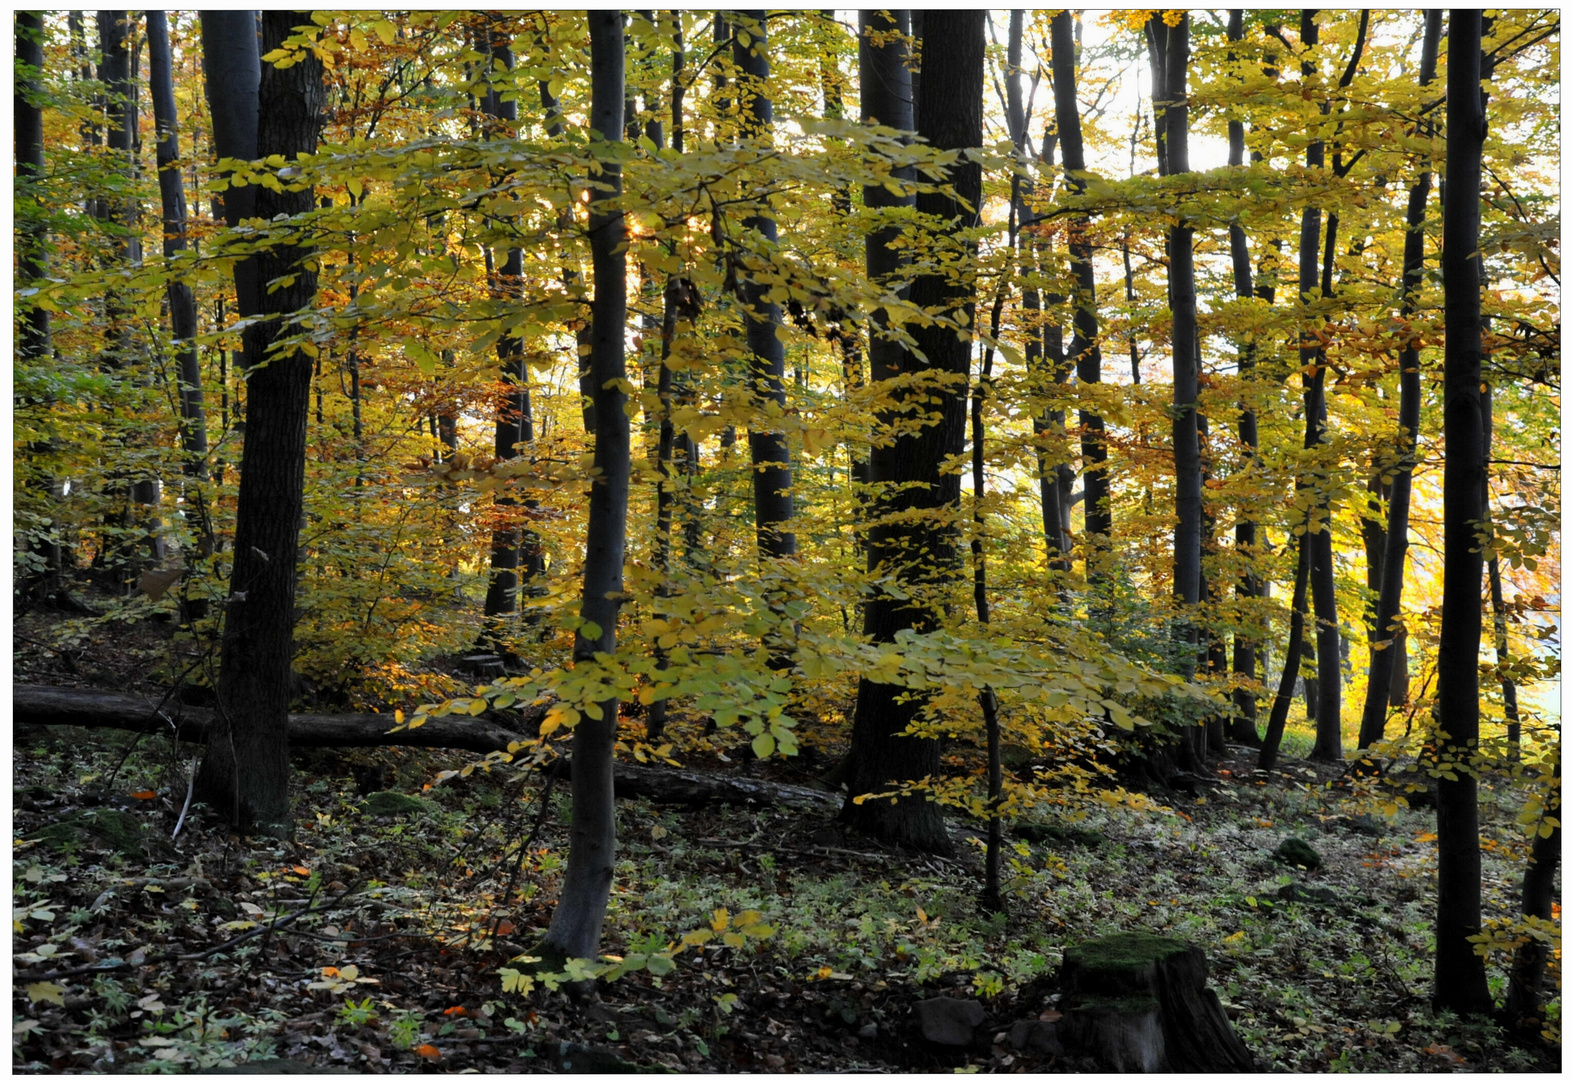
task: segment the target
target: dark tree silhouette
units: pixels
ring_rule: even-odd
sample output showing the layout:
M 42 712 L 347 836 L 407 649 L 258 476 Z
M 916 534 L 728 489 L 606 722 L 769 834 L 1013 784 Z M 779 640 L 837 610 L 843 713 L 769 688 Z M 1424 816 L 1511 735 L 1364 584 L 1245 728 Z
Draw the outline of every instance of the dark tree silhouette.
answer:
M 1481 591 L 1483 560 L 1476 532 L 1484 518 L 1484 428 L 1480 389 L 1482 356 L 1481 269 L 1479 253 L 1480 187 L 1486 123 L 1481 96 L 1481 11 L 1453 10 L 1449 27 L 1446 122 L 1447 133 L 1442 262 L 1446 325 L 1444 392 L 1443 598 L 1438 660 L 1437 752 L 1449 771 L 1437 780 L 1437 895 L 1434 1005 L 1462 1015 L 1488 1013 L 1492 1004 L 1483 960 L 1469 939 L 1481 929 L 1481 866 L 1475 761 L 1479 731 L 1479 659 L 1482 617 Z
M 246 327 L 243 336 L 248 392 L 230 588 L 221 651 L 217 720 L 197 780 L 198 794 L 242 829 L 273 827 L 289 819 L 288 713 L 299 531 L 302 514 L 306 433 L 313 366 L 311 358 L 288 342 L 315 296 L 317 279 L 308 227 L 299 220 L 314 208 L 312 187 L 285 184 L 277 191 L 265 187 L 256 192 L 255 215 L 272 224 L 270 245 L 255 256 L 260 283 L 279 283 L 259 298 L 261 319 Z M 307 48 L 290 67 L 264 66 L 258 88 L 257 157 L 281 155 L 287 160 L 316 150 L 325 98 L 320 60 Z M 310 25 L 309 12 L 267 11 L 262 14 L 262 52 L 279 49 L 297 26 Z M 237 33 L 249 33 L 249 20 L 236 20 Z
M 873 508 L 869 542 L 870 565 L 913 585 L 919 598 L 871 597 L 865 609 L 865 631 L 875 642 L 892 642 L 899 630 L 931 631 L 937 624 L 931 597 L 921 596 L 959 573 L 953 529 L 934 520 L 934 512 L 954 509 L 959 504 L 960 476 L 940 472 L 943 462 L 962 452 L 966 437 L 970 347 L 950 326 L 935 324 L 913 332 L 926 364 L 911 354 L 876 348 L 870 360 L 875 381 L 916 374 L 924 376 L 919 394 L 937 401 L 938 422 L 874 447 L 870 463 L 872 483 L 888 485 Z M 860 680 L 848 767 L 849 796 L 841 818 L 869 835 L 930 851 L 948 851 L 950 845 L 939 806 L 923 798 L 858 798 L 937 773 L 938 741 L 902 734 L 921 711 L 921 703 L 896 686 Z M 948 150 L 979 146 L 982 134 L 984 15 L 981 11 L 927 11 L 923 29 L 929 40 L 945 43 L 924 56 L 921 94 L 917 100 L 917 132 L 936 148 Z M 950 169 L 951 190 L 919 194 L 915 206 L 952 233 L 975 223 L 981 200 L 981 167 L 963 158 Z M 924 274 L 914 280 L 910 299 L 924 308 L 962 317 L 973 326 L 974 291 L 936 274 Z M 864 93 L 881 83 L 881 73 L 864 72 Z M 879 105 L 892 114 L 897 102 L 885 100 Z M 883 263 L 870 267 L 870 273 L 887 272 Z
M 629 421 L 624 409 L 626 294 L 626 224 L 618 201 L 622 192 L 620 163 L 607 159 L 591 188 L 589 224 L 594 294 L 591 307 L 589 368 L 595 408 L 594 483 L 590 489 L 581 613 L 587 624 L 576 635 L 573 655 L 576 663 L 592 663 L 598 655 L 614 655 L 622 592 L 631 465 Z M 582 715 L 572 733 L 572 813 L 569 854 L 559 900 L 539 951 L 547 961 L 596 956 L 613 878 L 616 840 L 613 798 L 613 756 L 619 705 L 614 697 L 598 704 L 599 716 Z M 606 144 L 622 141 L 624 104 L 624 36 L 620 11 L 589 11 L 592 91 L 590 126 Z

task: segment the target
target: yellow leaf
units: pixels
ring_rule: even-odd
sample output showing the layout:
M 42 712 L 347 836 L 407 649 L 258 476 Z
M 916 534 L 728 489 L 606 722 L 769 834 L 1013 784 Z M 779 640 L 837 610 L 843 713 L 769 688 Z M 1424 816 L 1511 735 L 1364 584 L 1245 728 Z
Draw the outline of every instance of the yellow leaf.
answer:
M 725 908 L 718 908 L 713 912 L 711 920 L 711 925 L 715 932 L 719 932 L 724 931 L 729 924 L 730 919 L 729 910 Z
M 34 1003 L 47 1002 L 64 1006 L 64 989 L 59 983 L 51 982 L 35 982 L 27 984 L 26 989 L 30 1001 Z
M 489 704 L 484 697 L 473 699 L 467 709 L 468 714 L 472 716 L 478 716 L 485 712 Z

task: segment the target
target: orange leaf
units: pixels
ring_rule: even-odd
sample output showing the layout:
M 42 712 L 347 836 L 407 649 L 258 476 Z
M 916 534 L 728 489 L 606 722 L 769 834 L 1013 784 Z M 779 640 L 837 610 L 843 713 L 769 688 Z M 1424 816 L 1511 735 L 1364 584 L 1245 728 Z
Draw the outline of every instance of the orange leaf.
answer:
M 414 1052 L 418 1055 L 429 1060 L 434 1060 L 441 1057 L 441 1051 L 434 1046 L 429 1044 L 422 1044 L 413 1048 Z
M 322 967 L 322 973 L 324 977 L 334 977 L 338 976 L 340 972 L 338 967 L 333 966 Z
M 459 1016 L 467 1016 L 468 1012 L 466 1008 L 460 1005 L 456 1005 L 443 1010 L 444 1015 Z
M 311 872 L 308 868 L 304 866 L 297 865 L 292 868 L 293 872 L 301 876 L 305 876 L 309 877 Z
M 152 799 L 157 797 L 157 792 L 150 790 L 130 792 L 130 797 L 145 800 Z
M 499 936 L 504 936 L 513 933 L 516 929 L 516 924 L 510 920 L 505 918 L 499 920 L 495 926 L 495 933 Z

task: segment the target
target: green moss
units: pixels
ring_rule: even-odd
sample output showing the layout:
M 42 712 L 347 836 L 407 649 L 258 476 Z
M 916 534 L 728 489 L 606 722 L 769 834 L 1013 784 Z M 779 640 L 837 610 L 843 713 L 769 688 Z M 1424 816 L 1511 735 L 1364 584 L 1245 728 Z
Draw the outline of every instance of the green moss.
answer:
M 1066 949 L 1065 956 L 1067 964 L 1072 961 L 1084 971 L 1101 975 L 1127 971 L 1140 970 L 1191 948 L 1186 940 L 1137 932 L 1124 932 L 1100 938 Z
M 422 800 L 394 792 L 380 791 L 369 794 L 362 805 L 365 812 L 377 816 L 400 816 L 424 812 L 425 806 Z
M 1283 841 L 1276 850 L 1275 857 L 1284 862 L 1313 870 L 1319 868 L 1322 860 L 1314 848 L 1302 839 L 1292 837 Z

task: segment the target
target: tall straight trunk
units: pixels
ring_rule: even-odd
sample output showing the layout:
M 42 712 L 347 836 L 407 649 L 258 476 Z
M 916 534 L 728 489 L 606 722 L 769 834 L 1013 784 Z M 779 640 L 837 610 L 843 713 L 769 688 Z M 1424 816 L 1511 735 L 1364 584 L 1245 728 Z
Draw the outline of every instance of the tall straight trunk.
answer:
M 1024 361 L 1027 372 L 1040 393 L 1046 394 L 1049 381 L 1066 382 L 1068 374 L 1063 355 L 1062 330 L 1043 319 L 1045 309 L 1055 309 L 1062 298 L 1050 294 L 1045 299 L 1036 283 L 1041 267 L 1052 260 L 1047 255 L 1048 242 L 1028 208 L 1034 192 L 1033 181 L 1016 174 L 1012 179 L 1012 212 L 1018 224 L 1017 245 L 1024 248 L 1019 257 L 1027 278 L 1022 287 L 1022 308 L 1024 312 Z M 1061 482 L 1070 483 L 1069 466 L 1049 464 L 1048 443 L 1063 427 L 1063 412 L 1033 406 L 1031 412 L 1047 561 L 1050 569 L 1067 570 L 1070 547 L 1064 508 L 1068 501 L 1059 497 Z M 1017 81 L 1013 74 L 1006 82 L 1006 119 L 1014 153 L 1022 170 L 1028 169 L 1027 140 L 1028 119 Z M 1022 65 L 1025 11 L 1012 8 L 1008 29 L 1007 66 L 1012 74 Z M 1041 154 L 1045 170 L 1050 169 L 1058 136 L 1045 130 Z
M 518 522 L 519 499 L 499 493 L 493 499 L 500 520 L 493 527 L 490 550 L 490 578 L 483 608 L 484 629 L 481 643 L 511 657 L 513 653 L 507 626 L 519 612 L 520 595 L 529 593 L 544 571 L 538 534 Z M 494 430 L 494 456 L 504 462 L 533 451 L 534 433 L 528 367 L 524 360 L 522 339 L 505 334 L 497 342 L 498 376 L 507 389 L 496 416 Z M 517 99 L 500 85 L 513 70 L 514 60 L 505 26 L 494 23 L 488 28 L 489 62 L 486 91 L 481 110 L 505 134 L 517 123 Z M 500 298 L 515 298 L 522 294 L 523 249 L 510 246 L 494 283 L 495 294 Z M 539 505 L 534 498 L 522 500 L 526 513 Z
M 984 349 L 981 369 L 971 400 L 971 464 L 973 487 L 973 534 L 970 544 L 973 566 L 973 598 L 979 626 L 986 629 L 991 623 L 985 544 L 986 520 L 984 509 L 986 492 L 984 408 L 992 388 L 993 346 Z M 986 685 L 978 694 L 979 706 L 983 717 L 986 749 L 987 821 L 984 886 L 980 898 L 981 905 L 989 911 L 1003 911 L 1005 907 L 1001 886 L 1002 868 L 1002 819 L 1000 810 L 1003 794 L 1002 746 L 997 694 Z M 993 307 L 990 334 L 996 341 L 1007 283 L 1001 280 Z M 1012 215 L 1010 228 L 1012 248 L 1015 240 L 1016 223 Z
M 164 11 L 147 11 L 151 97 L 157 133 L 157 161 L 163 223 L 163 257 L 171 264 L 187 246 L 187 205 L 180 169 L 177 116 L 173 87 L 173 72 L 167 21 Z M 166 287 L 173 339 L 176 343 L 182 442 L 186 474 L 194 479 L 205 475 L 207 432 L 198 352 L 194 341 L 197 331 L 197 312 L 193 290 L 184 280 L 172 279 Z
M 1329 486 L 1333 480 L 1328 469 L 1313 464 L 1309 484 L 1316 492 L 1306 535 L 1312 552 L 1311 588 L 1316 620 L 1316 651 L 1318 660 L 1315 714 L 1316 738 L 1311 757 L 1318 760 L 1335 760 L 1341 758 L 1340 699 L 1340 645 L 1336 611 Z M 1301 331 L 1299 357 L 1304 388 L 1305 450 L 1312 451 L 1322 445 L 1326 419 L 1324 351 L 1306 326 Z M 1322 215 L 1320 206 L 1307 206 L 1301 213 L 1298 288 L 1301 305 L 1308 310 L 1319 282 Z M 1300 40 L 1308 50 L 1319 44 L 1319 29 L 1313 10 L 1301 12 Z M 1306 147 L 1306 169 L 1319 170 L 1325 168 L 1325 143 L 1317 138 Z M 1304 76 L 1315 76 L 1317 66 L 1308 59 L 1301 64 Z M 1334 230 L 1328 229 L 1328 253 L 1335 242 Z M 1330 101 L 1320 106 L 1323 116 L 1330 113 Z
M 32 218 L 18 227 L 16 237 L 16 286 L 29 287 L 47 275 L 47 238 L 44 207 L 37 187 L 43 178 L 45 167 L 41 78 L 44 62 L 44 26 L 41 12 L 17 12 L 15 18 L 16 76 L 14 91 L 14 142 L 16 161 L 15 194 L 16 210 L 29 212 Z M 36 305 L 28 307 L 17 321 L 17 356 L 23 363 L 41 366 L 47 364 L 52 354 L 50 312 Z M 47 596 L 60 588 L 63 566 L 58 525 L 47 534 L 28 538 L 32 554 L 41 561 L 41 572 L 22 588 L 33 596 Z M 58 483 L 40 469 L 34 482 L 41 499 L 53 499 Z M 28 457 L 44 456 L 52 449 L 52 440 L 44 439 L 23 448 Z
M 591 663 L 599 655 L 614 656 L 622 592 L 631 461 L 629 421 L 625 409 L 626 253 L 627 231 L 623 212 L 605 204 L 622 196 L 620 163 L 605 161 L 591 189 L 589 228 L 594 295 L 591 305 L 590 360 L 596 419 L 594 458 L 596 476 L 589 498 L 581 614 L 586 623 L 576 634 L 573 654 L 576 663 Z M 599 716 L 582 715 L 572 732 L 572 813 L 569 856 L 559 899 L 540 950 L 547 960 L 596 956 L 613 878 L 616 839 L 613 794 L 613 754 L 619 702 L 614 698 L 598 703 Z M 592 91 L 589 126 L 607 143 L 620 142 L 623 126 L 624 58 L 622 18 L 618 11 L 589 11 Z
M 1058 11 L 1051 23 L 1052 63 L 1056 119 L 1067 185 L 1072 196 L 1083 194 L 1086 188 L 1085 163 L 1076 82 L 1077 53 L 1072 12 Z M 1070 267 L 1074 280 L 1073 329 L 1068 361 L 1075 365 L 1079 382 L 1084 388 L 1101 382 L 1101 355 L 1091 241 L 1088 237 L 1089 215 L 1072 215 L 1068 222 Z M 1094 583 L 1102 577 L 1099 551 L 1107 547 L 1113 529 L 1104 420 L 1100 413 L 1083 405 L 1079 411 L 1083 468 L 1085 555 L 1088 581 Z
M 1237 714 L 1230 723 L 1230 738 L 1247 745 L 1259 746 L 1262 741 L 1257 727 L 1258 697 L 1249 685 L 1255 681 L 1257 670 L 1256 638 L 1242 627 L 1235 631 L 1233 645 L 1233 667 L 1240 684 L 1231 695 Z M 1257 418 L 1252 405 L 1256 346 L 1253 338 L 1239 345 L 1238 374 L 1244 397 L 1238 420 L 1238 435 L 1243 451 L 1243 474 L 1255 470 L 1259 443 Z M 1235 526 L 1234 547 L 1246 566 L 1236 585 L 1236 597 L 1247 604 L 1260 594 L 1260 580 L 1253 568 L 1257 553 L 1257 523 L 1251 515 L 1242 512 Z M 1229 227 L 1229 243 L 1236 297 L 1247 302 L 1255 298 L 1248 242 L 1243 226 L 1236 220 Z M 1228 120 L 1229 168 L 1243 168 L 1245 151 L 1244 123 L 1238 119 Z M 1227 36 L 1232 43 L 1243 39 L 1243 11 L 1235 8 L 1228 13 Z
M 1399 352 L 1398 458 L 1387 501 L 1387 516 L 1374 628 L 1367 694 L 1363 710 L 1358 746 L 1363 750 L 1384 737 L 1388 706 L 1393 704 L 1402 650 L 1406 650 L 1406 638 L 1401 629 L 1401 605 L 1404 583 L 1413 470 L 1416 463 L 1421 403 L 1421 375 L 1418 343 L 1410 337 Z M 1400 294 L 1400 318 L 1406 323 L 1417 312 L 1424 271 L 1424 224 L 1432 177 L 1427 162 L 1409 192 L 1405 220 L 1406 228 Z M 1423 88 L 1435 79 L 1441 35 L 1441 10 L 1427 10 L 1418 84 Z
M 1511 676 L 1508 622 L 1499 557 L 1493 554 L 1486 564 L 1492 616 L 1493 642 L 1496 654 L 1497 678 L 1500 684 L 1503 698 L 1503 715 L 1510 759 L 1514 761 L 1519 757 L 1521 736 L 1516 680 Z M 1484 419 L 1484 460 L 1485 471 L 1483 499 L 1487 526 L 1491 519 L 1489 476 L 1489 464 L 1493 434 L 1493 418 L 1492 397 L 1489 384 L 1484 384 L 1481 397 Z
M 197 780 L 197 793 L 241 828 L 277 826 L 289 819 L 288 716 L 299 532 L 302 513 L 306 435 L 312 373 L 312 360 L 297 348 L 274 343 L 299 331 L 297 316 L 313 304 L 317 287 L 316 250 L 307 236 L 287 235 L 256 255 L 259 281 L 279 284 L 261 297 L 262 318 L 244 329 L 248 413 L 241 460 L 231 584 L 221 651 L 217 717 Z M 316 151 L 325 99 L 321 62 L 308 51 L 288 67 L 265 66 L 258 89 L 257 157 L 279 155 L 288 160 Z M 299 191 L 258 189 L 255 214 L 272 224 L 313 210 L 313 191 L 309 185 Z M 310 25 L 310 13 L 268 10 L 262 16 L 262 52 L 277 50 L 297 26 Z
M 789 443 L 785 432 L 766 430 L 768 421 L 750 423 L 749 442 L 758 550 L 763 557 L 778 559 L 796 554 L 796 539 L 791 527 L 793 517 L 792 474 Z M 749 388 L 756 408 L 763 409 L 771 402 L 785 410 L 785 346 L 779 335 L 781 320 L 779 305 L 769 298 L 771 287 L 757 271 L 743 276 L 738 290 L 745 312 L 746 338 L 751 355 Z M 740 76 L 738 89 L 742 104 L 740 135 L 762 149 L 772 140 L 773 108 L 768 89 L 770 67 L 764 11 L 737 12 L 750 40 L 745 45 L 741 36 L 733 38 L 733 56 Z M 777 223 L 767 207 L 745 218 L 743 227 L 758 239 L 762 259 L 770 258 L 777 243 Z
M 927 364 L 911 356 L 887 356 L 882 349 L 872 358 L 875 380 L 891 378 L 890 360 L 917 373 L 932 372 L 941 378 L 915 392 L 937 403 L 937 423 L 875 448 L 871 461 L 872 482 L 882 485 L 869 538 L 870 567 L 897 576 L 907 596 L 877 595 L 867 602 L 864 630 L 874 642 L 890 642 L 905 628 L 924 634 L 937 626 L 936 591 L 954 581 L 957 570 L 953 529 L 934 520 L 936 513 L 953 512 L 959 501 L 960 477 L 942 472 L 943 463 L 961 452 L 965 444 L 970 342 L 959 340 L 953 328 L 935 325 L 916 329 L 913 336 Z M 848 764 L 849 797 L 840 816 L 854 827 L 882 839 L 929 851 L 949 851 L 950 843 L 938 805 L 923 798 L 859 798 L 938 773 L 938 741 L 903 735 L 922 707 L 902 688 L 864 678 L 860 682 Z M 982 135 L 984 15 L 981 11 L 931 11 L 925 15 L 924 34 L 946 46 L 923 57 L 923 92 L 917 103 L 917 132 L 939 150 L 956 150 L 980 145 Z M 954 231 L 975 223 L 981 201 L 981 167 L 963 158 L 950 169 L 953 194 L 930 192 L 917 196 L 916 209 Z M 974 296 L 971 288 L 933 273 L 916 277 L 911 290 L 912 303 L 973 323 Z M 886 425 L 895 417 L 886 411 L 879 420 Z M 877 81 L 864 77 L 865 93 Z
M 1290 633 L 1278 687 L 1268 719 L 1267 729 L 1258 755 L 1257 768 L 1269 773 L 1275 766 L 1300 670 L 1305 643 L 1306 607 L 1311 556 L 1307 532 L 1296 538 L 1297 557 L 1290 611 Z
M 247 161 L 258 158 L 258 99 L 261 67 L 257 31 L 257 12 L 250 10 L 205 10 L 200 13 L 206 94 L 211 119 L 213 148 L 218 158 Z M 261 313 L 262 286 L 259 274 L 259 256 L 251 254 L 232 262 L 237 316 L 247 320 Z M 254 216 L 258 188 L 252 185 L 230 186 L 221 195 L 225 223 L 231 228 Z M 249 363 L 246 357 L 236 354 L 236 366 L 243 370 Z
M 1169 228 L 1169 300 L 1172 317 L 1173 394 L 1172 431 L 1178 521 L 1174 533 L 1174 593 L 1181 607 L 1181 619 L 1190 624 L 1184 634 L 1187 643 L 1195 645 L 1194 610 L 1199 601 L 1201 580 L 1202 482 L 1197 413 L 1200 369 L 1193 242 L 1193 229 L 1182 220 Z M 1189 22 L 1187 16 L 1170 28 L 1158 17 L 1147 22 L 1148 45 L 1153 55 L 1154 109 L 1160 146 L 1159 163 L 1164 175 L 1173 176 L 1189 172 L 1188 141 L 1187 69 L 1189 56 Z M 1195 656 L 1187 650 L 1181 666 L 1186 679 L 1194 674 Z
M 1484 516 L 1484 433 L 1480 391 L 1482 352 L 1479 240 L 1481 167 L 1486 122 L 1481 99 L 1481 11 L 1453 10 L 1450 20 L 1447 83 L 1447 132 L 1442 261 L 1446 327 L 1444 394 L 1443 598 L 1438 660 L 1437 752 L 1451 771 L 1437 781 L 1438 871 L 1434 1005 L 1464 1015 L 1488 1012 L 1492 1005 L 1483 962 L 1469 940 L 1481 927 L 1481 872 L 1475 763 L 1479 725 L 1479 671 L 1482 559 L 1475 530 Z
M 16 157 L 15 199 L 32 201 L 37 205 L 36 220 L 19 229 L 16 241 L 18 286 L 32 285 L 47 274 L 47 240 L 43 223 L 44 211 L 36 186 L 43 180 L 45 166 L 41 78 L 44 62 L 42 13 L 36 12 L 15 13 L 16 83 L 14 90 L 14 150 Z M 29 307 L 19 321 L 17 347 L 20 357 L 37 363 L 49 357 L 51 349 L 50 311 L 37 305 Z
M 106 145 L 113 168 L 124 181 L 123 193 L 112 193 L 99 200 L 98 209 L 112 239 L 115 265 L 124 272 L 141 268 L 143 254 L 140 236 L 140 203 L 137 195 L 139 172 L 139 67 L 140 43 L 130 11 L 98 11 L 97 20 L 100 48 L 98 76 L 105 89 Z M 129 496 L 127 504 L 107 514 L 107 524 L 126 530 L 124 539 L 106 544 L 106 563 L 116 569 L 127 586 L 136 576 L 140 561 L 135 548 L 145 541 L 151 562 L 161 561 L 164 552 L 157 507 L 161 499 L 161 483 L 156 476 L 143 476 L 117 487 L 116 496 Z M 137 330 L 134 312 L 117 288 L 106 291 L 104 310 L 106 342 L 102 360 L 109 369 L 134 372 L 131 377 L 137 385 L 145 384 L 145 349 Z
M 664 286 L 660 327 L 660 368 L 657 379 L 657 392 L 660 405 L 657 466 L 660 478 L 657 486 L 656 539 L 654 557 L 658 596 L 670 596 L 669 576 L 671 561 L 676 474 L 686 473 L 694 442 L 684 430 L 680 438 L 672 420 L 673 404 L 680 390 L 670 359 L 681 321 L 689 332 L 699 313 L 698 294 L 691 282 L 680 273 L 670 273 Z M 674 13 L 672 68 L 672 131 L 678 153 L 682 152 L 682 74 L 685 63 L 679 14 Z M 646 739 L 656 744 L 663 736 L 668 704 L 665 698 L 653 702 L 646 708 Z M 649 136 L 658 149 L 665 149 L 662 128 L 652 124 Z M 655 649 L 658 670 L 666 670 L 669 662 L 666 651 L 657 645 Z M 674 242 L 667 247 L 668 256 L 676 253 Z

